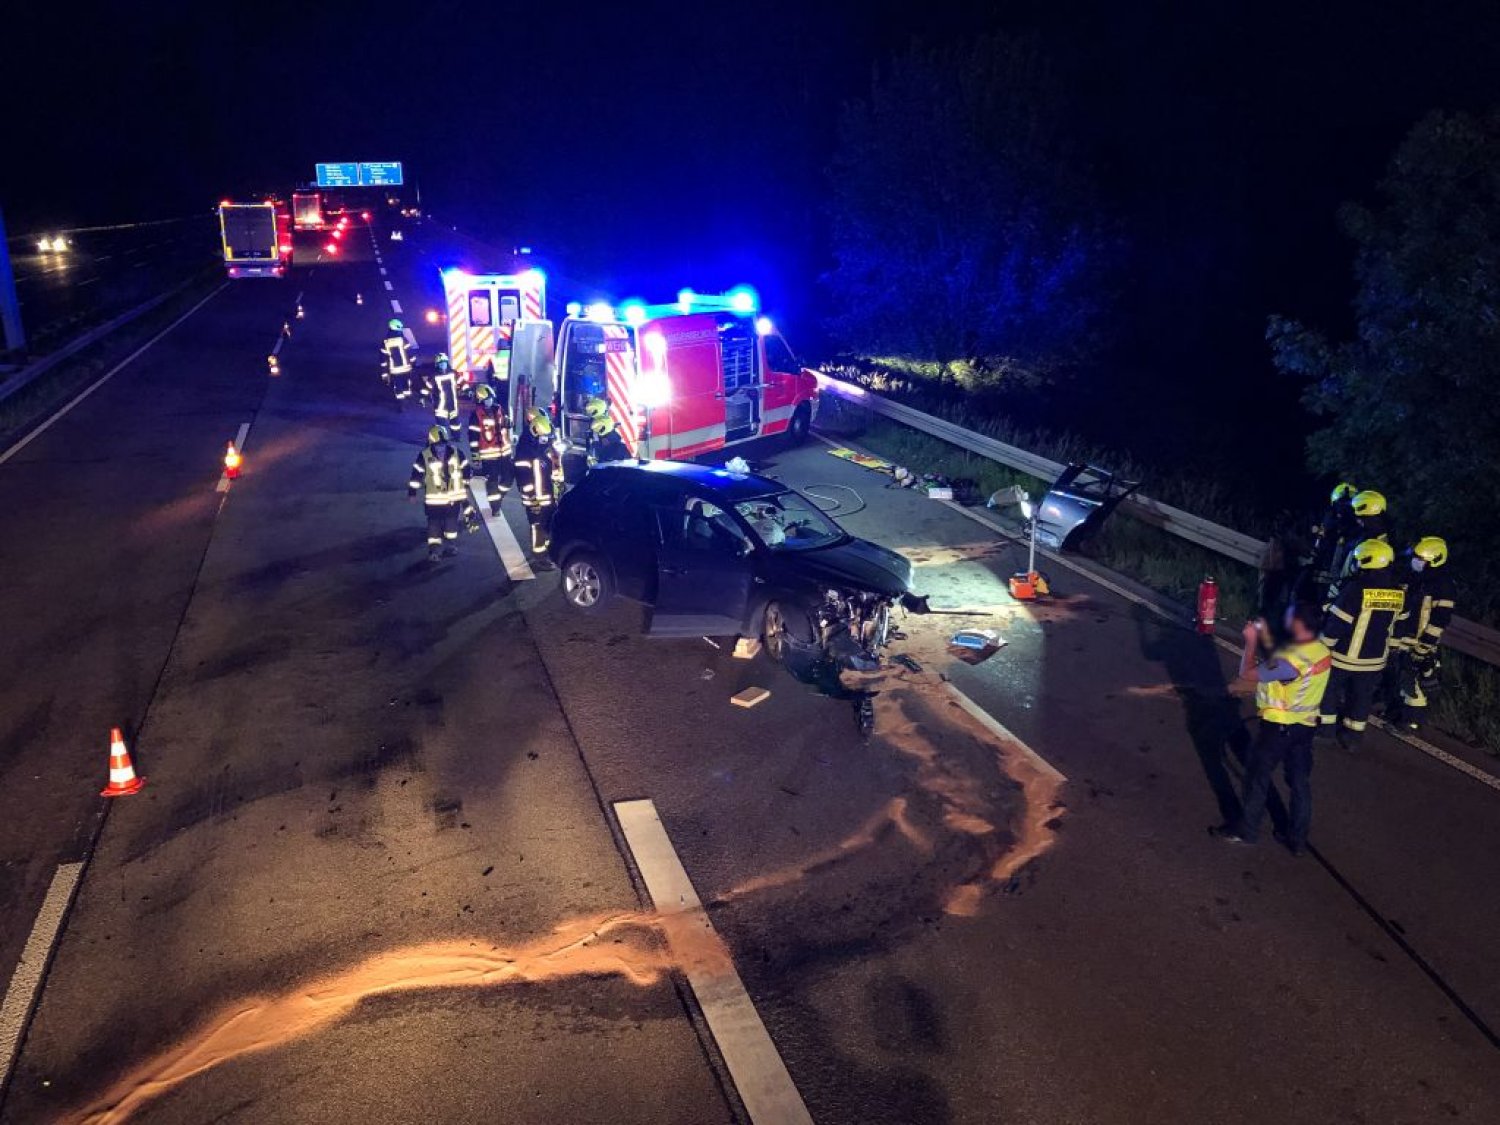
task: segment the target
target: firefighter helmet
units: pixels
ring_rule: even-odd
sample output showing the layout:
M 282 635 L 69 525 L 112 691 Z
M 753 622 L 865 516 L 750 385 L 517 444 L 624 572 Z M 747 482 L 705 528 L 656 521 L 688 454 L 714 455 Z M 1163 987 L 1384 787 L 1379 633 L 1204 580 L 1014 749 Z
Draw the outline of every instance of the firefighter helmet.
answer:
M 437 371 L 445 373 L 449 370 L 451 365 L 449 357 L 446 353 L 439 353 L 435 356 L 434 365 Z
M 450 441 L 450 435 L 448 429 L 441 425 L 434 425 L 429 429 L 428 434 L 429 444 L 437 444 Z
M 388 330 L 394 333 L 399 333 L 404 331 L 404 323 L 399 319 L 393 318 L 388 321 Z
M 1352 498 L 1358 491 L 1354 484 L 1345 481 L 1337 484 L 1330 495 L 1330 503 L 1336 504 Z
M 1421 539 L 1413 546 L 1412 553 L 1415 557 L 1424 561 L 1426 565 L 1434 568 L 1443 566 L 1448 558 L 1448 549 L 1445 540 L 1436 536 L 1426 536 Z
M 1355 545 L 1350 556 L 1356 568 L 1362 570 L 1377 570 L 1389 567 L 1394 559 L 1394 551 L 1386 542 L 1376 539 L 1365 539 Z
M 591 397 L 585 402 L 584 412 L 590 419 L 599 419 L 605 417 L 608 412 L 608 404 L 604 399 L 597 397 Z
M 1382 493 L 1371 490 L 1363 490 L 1354 495 L 1352 503 L 1355 516 L 1366 517 L 1383 514 L 1386 510 L 1386 500 Z
M 527 409 L 525 416 L 528 427 L 533 436 L 540 438 L 550 435 L 553 429 L 551 421 L 546 411 L 540 407 L 534 406 Z
M 475 400 L 482 404 L 486 404 L 495 397 L 495 393 L 492 387 L 487 384 L 479 384 L 474 391 Z
M 607 416 L 594 419 L 591 424 L 591 430 L 596 437 L 603 437 L 615 431 L 615 424 L 613 420 Z

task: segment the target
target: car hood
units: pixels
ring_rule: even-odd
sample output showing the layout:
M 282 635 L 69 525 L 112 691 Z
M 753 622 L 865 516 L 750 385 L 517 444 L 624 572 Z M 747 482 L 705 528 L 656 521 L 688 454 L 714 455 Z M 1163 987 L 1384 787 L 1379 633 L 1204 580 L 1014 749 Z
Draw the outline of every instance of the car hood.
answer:
M 911 592 L 912 564 L 900 554 L 868 541 L 852 537 L 836 545 L 809 550 L 772 552 L 772 569 L 779 574 L 830 586 L 848 587 L 894 597 Z

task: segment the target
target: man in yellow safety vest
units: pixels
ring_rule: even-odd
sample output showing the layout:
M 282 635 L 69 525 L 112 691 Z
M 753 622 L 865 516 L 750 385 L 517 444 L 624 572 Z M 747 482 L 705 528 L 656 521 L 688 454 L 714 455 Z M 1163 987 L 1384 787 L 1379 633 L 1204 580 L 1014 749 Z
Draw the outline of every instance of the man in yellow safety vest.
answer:
M 1239 672 L 1240 679 L 1255 683 L 1260 727 L 1250 751 L 1240 817 L 1236 823 L 1211 830 L 1216 837 L 1235 843 L 1255 843 L 1265 812 L 1273 774 L 1278 766 L 1282 766 L 1290 795 L 1290 822 L 1283 840 L 1295 856 L 1306 848 L 1311 816 L 1311 786 L 1314 738 L 1319 725 L 1319 712 L 1332 664 L 1331 651 L 1318 639 L 1322 613 L 1313 605 L 1300 604 L 1288 609 L 1285 621 L 1286 643 L 1268 653 L 1268 632 L 1263 619 L 1251 622 L 1244 629 L 1245 647 Z

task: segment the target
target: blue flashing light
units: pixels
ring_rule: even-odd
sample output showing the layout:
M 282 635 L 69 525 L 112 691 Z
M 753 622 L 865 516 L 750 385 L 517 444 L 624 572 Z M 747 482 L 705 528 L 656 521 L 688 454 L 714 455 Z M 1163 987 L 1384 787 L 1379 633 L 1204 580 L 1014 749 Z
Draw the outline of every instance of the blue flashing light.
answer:
M 566 314 L 570 317 L 577 317 L 582 313 L 583 307 L 581 303 L 577 301 L 567 302 L 566 309 Z
M 588 320 L 601 322 L 614 320 L 614 309 L 606 302 L 596 302 L 590 304 L 585 311 L 585 315 Z
M 684 288 L 678 291 L 677 299 L 677 303 L 680 310 L 685 313 L 689 311 L 697 295 L 691 288 Z
M 445 282 L 451 279 L 456 280 L 462 280 L 468 276 L 464 270 L 454 267 L 442 269 L 441 274 Z
M 621 317 L 628 325 L 637 326 L 643 323 L 647 318 L 647 312 L 644 304 L 638 301 L 631 301 L 621 305 L 619 311 Z
M 746 314 L 755 312 L 757 307 L 757 298 L 755 292 L 747 287 L 738 287 L 728 294 L 733 311 Z
M 525 270 L 521 275 L 523 280 L 529 285 L 536 287 L 540 287 L 545 284 L 546 278 L 544 271 L 535 267 Z
M 772 335 L 775 331 L 774 325 L 770 318 L 762 316 L 758 318 L 755 325 L 757 334 L 762 337 Z

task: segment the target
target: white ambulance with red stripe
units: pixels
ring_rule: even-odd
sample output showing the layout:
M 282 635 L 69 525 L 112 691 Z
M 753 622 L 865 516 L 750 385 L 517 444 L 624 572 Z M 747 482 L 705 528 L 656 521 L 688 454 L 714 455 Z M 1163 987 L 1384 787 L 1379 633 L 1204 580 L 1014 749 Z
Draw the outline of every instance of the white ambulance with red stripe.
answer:
M 545 319 L 545 274 L 537 268 L 514 274 L 476 274 L 452 268 L 441 271 L 446 303 L 447 353 L 460 386 L 488 380 L 503 381 L 508 377 L 512 337 L 517 320 L 538 321 Z
M 816 408 L 817 384 L 814 374 L 802 367 L 769 319 L 759 315 L 754 294 L 746 289 L 721 296 L 699 295 L 684 289 L 676 303 L 652 306 L 629 302 L 617 308 L 601 304 L 575 310 L 560 324 L 556 342 L 557 395 L 561 426 L 570 444 L 586 442 L 589 422 L 583 406 L 590 397 L 603 397 L 627 447 L 639 458 L 686 459 L 770 435 L 785 434 L 795 442 L 805 438 Z

